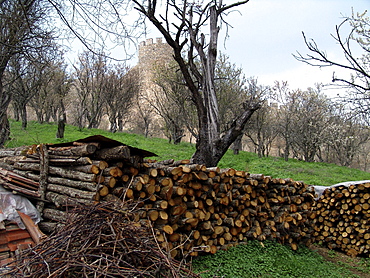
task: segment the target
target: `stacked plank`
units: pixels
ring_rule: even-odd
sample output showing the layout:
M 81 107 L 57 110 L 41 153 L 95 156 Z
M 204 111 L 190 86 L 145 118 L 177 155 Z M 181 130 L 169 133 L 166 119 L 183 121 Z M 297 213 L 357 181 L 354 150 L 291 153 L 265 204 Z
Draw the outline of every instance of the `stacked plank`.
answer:
M 331 249 L 337 249 L 352 256 L 367 254 L 370 252 L 370 226 L 369 222 L 370 216 L 370 183 L 365 183 L 361 184 L 355 184 L 334 186 L 325 190 L 318 200 L 315 207 L 315 211 L 312 217 L 313 229 L 314 227 L 313 237 L 315 241 L 324 245 Z

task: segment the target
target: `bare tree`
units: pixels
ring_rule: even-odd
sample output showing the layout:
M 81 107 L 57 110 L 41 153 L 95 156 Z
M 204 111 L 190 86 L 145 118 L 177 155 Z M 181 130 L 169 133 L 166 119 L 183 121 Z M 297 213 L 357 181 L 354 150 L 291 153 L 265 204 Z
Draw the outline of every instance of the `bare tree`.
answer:
M 196 108 L 198 116 L 198 135 L 195 153 L 192 158 L 194 162 L 211 166 L 215 166 L 230 146 L 243 131 L 244 126 L 254 112 L 260 107 L 260 103 L 253 98 L 246 99 L 243 104 L 243 112 L 234 119 L 227 131 L 221 133 L 220 129 L 219 110 L 215 82 L 215 70 L 217 57 L 218 37 L 220 28 L 219 24 L 227 24 L 223 17 L 231 10 L 250 1 L 236 2 L 226 6 L 220 1 L 211 1 L 203 3 L 198 1 L 184 1 L 180 3 L 172 1 L 165 1 L 164 13 L 160 15 L 158 1 L 145 1 L 141 2 L 133 0 L 136 5 L 136 9 L 152 23 L 164 37 L 168 44 L 172 47 L 174 58 L 178 64 L 183 75 L 187 86 L 191 93 L 191 98 Z M 210 29 L 207 36 L 204 32 L 206 26 Z M 187 56 L 182 56 L 185 51 Z M 208 36 L 208 42 L 205 41 Z
M 291 154 L 293 141 L 291 128 L 292 122 L 292 111 L 294 110 L 295 102 L 295 92 L 290 90 L 287 82 L 280 82 L 276 81 L 273 88 L 275 96 L 275 99 L 280 105 L 279 109 L 276 112 L 276 116 L 278 120 L 277 128 L 280 136 L 284 142 L 282 148 L 283 146 L 283 151 L 282 155 L 287 162 Z M 287 100 L 290 99 L 290 101 Z
M 154 101 L 148 101 L 156 112 L 164 121 L 164 132 L 166 137 L 175 144 L 179 144 L 180 143 L 185 131 L 185 127 L 188 126 L 191 133 L 195 131 L 190 125 L 192 121 L 191 116 L 194 107 L 190 101 L 190 93 L 185 84 L 184 83 L 183 77 L 177 66 L 173 63 L 167 66 L 162 63 L 154 65 L 154 82 L 157 86 L 153 86 L 150 96 Z
M 259 110 L 255 112 L 249 124 L 247 124 L 245 131 L 245 135 L 250 139 L 255 148 L 255 150 L 259 157 L 268 157 L 271 150 L 274 141 L 278 135 L 278 121 L 277 123 L 278 106 L 268 105 L 267 101 Z
M 113 66 L 108 70 L 107 75 L 105 79 L 105 85 L 106 87 L 102 96 L 106 107 L 106 112 L 108 116 L 110 124 L 110 132 L 122 131 L 125 119 L 126 119 L 134 103 L 133 99 L 138 93 L 140 85 L 139 84 L 139 78 L 137 70 L 128 68 L 127 66 L 121 64 Z
M 302 157 L 306 161 L 313 162 L 319 151 L 325 142 L 326 138 L 325 133 L 331 122 L 331 117 L 334 106 L 327 96 L 321 92 L 321 85 L 317 85 L 317 88 L 309 88 L 305 91 L 297 90 L 294 95 L 294 101 L 295 103 L 293 111 L 290 111 L 293 120 L 291 124 L 292 138 L 293 148 L 295 152 L 295 156 Z
M 135 95 L 133 112 L 131 116 L 132 131 L 136 133 L 142 134 L 146 137 L 153 136 L 152 132 L 154 132 L 156 123 L 155 122 L 155 112 L 153 106 L 148 103 L 148 99 L 146 94 L 141 90 L 139 94 Z
M 58 114 L 65 113 L 65 109 L 61 108 L 67 104 L 65 104 L 68 94 L 70 91 L 72 80 L 66 70 L 66 65 L 60 61 L 56 61 L 51 64 L 47 67 L 43 73 L 42 79 L 43 79 L 41 87 L 35 94 L 29 103 L 30 106 L 36 114 L 37 120 L 40 123 L 52 121 L 57 122 L 59 117 Z
M 344 62 L 338 61 L 328 55 L 325 51 L 321 49 L 313 39 L 308 40 L 306 36 L 303 32 L 303 37 L 310 54 L 304 55 L 298 52 L 294 57 L 298 60 L 313 66 L 322 67 L 326 67 L 330 66 L 347 70 L 349 72 L 348 76 L 338 76 L 334 71 L 332 79 L 334 83 L 349 89 L 349 94 L 341 99 L 356 109 L 358 114 L 363 116 L 369 123 L 370 100 L 369 96 L 370 88 L 370 73 L 369 69 L 370 57 L 370 19 L 366 16 L 367 10 L 363 13 L 352 13 L 351 17 L 346 17 L 340 24 L 336 26 L 336 30 L 332 37 L 340 48 L 346 61 Z M 351 30 L 344 36 L 341 31 L 347 27 Z M 356 48 L 362 50 L 362 55 L 357 54 Z
M 283 155 L 286 161 L 290 156 L 310 162 L 314 161 L 315 157 L 319 153 L 320 149 L 325 141 L 324 133 L 330 124 L 331 113 L 333 105 L 327 97 L 320 92 L 321 85 L 317 85 L 317 89 L 309 88 L 306 92 L 299 89 L 295 90 L 290 90 L 285 82 L 281 84 L 277 81 L 274 89 L 278 92 L 280 106 L 277 112 L 279 134 L 284 141 L 284 153 Z
M 46 73 L 48 69 L 48 62 L 44 60 L 41 53 L 38 60 L 28 60 L 25 56 L 21 56 L 15 55 L 11 60 L 8 67 L 8 76 L 14 80 L 8 88 L 12 93 L 12 100 L 13 106 L 19 115 L 15 118 L 21 118 L 22 124 L 22 128 L 26 129 L 28 120 L 27 113 L 27 107 L 30 102 L 38 93 L 41 89 L 45 80 Z
M 336 105 L 335 109 L 331 118 L 330 123 L 324 135 L 325 140 L 322 153 L 324 154 L 323 162 L 335 163 L 347 167 L 351 166 L 357 155 L 360 156 L 369 141 L 370 136 L 368 127 L 360 120 L 344 110 L 346 108 L 341 105 Z M 366 166 L 365 164 L 360 166 Z
M 7 117 L 7 111 L 11 98 L 11 92 L 4 90 L 3 77 L 9 63 L 10 59 L 16 55 L 26 55 L 30 59 L 45 48 L 49 46 L 50 39 L 52 38 L 52 32 L 46 29 L 51 25 L 46 23 L 49 11 L 47 1 L 25 0 L 14 1 L 12 0 L 5 0 L 0 2 L 0 90 L 0 146 L 3 146 L 9 135 L 9 123 Z
M 107 70 L 108 72 L 106 55 L 99 55 L 85 50 L 79 57 L 79 63 L 75 66 L 76 82 L 76 90 L 78 98 L 76 103 L 78 107 L 77 109 L 78 113 L 77 118 L 79 128 L 82 128 L 87 121 L 87 128 L 97 128 L 99 125 L 104 114 L 104 96 L 106 93 L 107 88 L 106 84 Z

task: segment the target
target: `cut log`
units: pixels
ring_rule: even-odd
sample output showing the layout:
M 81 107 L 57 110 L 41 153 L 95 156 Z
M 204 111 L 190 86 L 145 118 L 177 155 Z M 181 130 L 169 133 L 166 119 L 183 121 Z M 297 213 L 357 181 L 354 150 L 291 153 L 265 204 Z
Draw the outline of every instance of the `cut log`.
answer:
M 98 147 L 94 144 L 86 144 L 84 145 L 78 146 L 58 147 L 54 147 L 50 146 L 48 152 L 52 155 L 74 156 L 81 156 L 81 157 L 85 156 L 89 156 L 93 154 L 94 154 Z
M 43 218 L 59 222 L 59 223 L 63 223 L 65 224 L 70 216 L 69 215 L 67 212 L 55 209 L 47 208 L 45 208 L 42 213 Z
M 94 203 L 92 200 L 80 199 L 73 198 L 68 196 L 62 195 L 52 192 L 46 192 L 45 196 L 47 200 L 53 203 L 58 207 L 69 206 L 75 206 L 81 203 L 88 205 L 92 205 Z
M 57 175 L 62 177 L 89 182 L 93 182 L 95 180 L 96 176 L 95 174 L 88 174 L 63 168 L 55 167 L 50 165 L 49 169 L 49 173 L 53 175 Z M 35 164 L 29 163 L 15 163 L 14 167 L 21 170 L 25 170 L 40 171 L 40 166 Z
M 52 184 L 48 183 L 46 187 L 47 190 L 51 191 L 65 195 L 75 198 L 80 198 L 90 200 L 95 200 L 96 196 L 97 193 L 88 191 L 85 191 L 73 188 L 67 187 L 62 185 Z
M 119 146 L 111 148 L 106 148 L 98 150 L 95 153 L 94 158 L 98 160 L 108 160 L 106 161 L 113 160 L 125 160 L 129 159 L 131 155 L 129 146 L 125 146 L 121 145 L 123 146 Z
M 69 168 L 69 169 L 86 173 L 93 174 L 99 174 L 100 170 L 100 169 L 98 165 L 90 164 L 91 165 L 86 165 L 74 166 L 73 168 Z

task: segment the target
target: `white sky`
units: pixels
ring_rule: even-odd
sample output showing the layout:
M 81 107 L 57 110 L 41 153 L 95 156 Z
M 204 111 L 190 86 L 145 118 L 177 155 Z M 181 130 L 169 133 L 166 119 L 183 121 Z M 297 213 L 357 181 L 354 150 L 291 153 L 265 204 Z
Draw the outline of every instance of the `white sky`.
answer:
M 243 69 L 246 77 L 257 77 L 260 85 L 273 85 L 274 81 L 288 81 L 289 87 L 293 89 L 299 88 L 304 89 L 311 87 L 316 83 L 330 83 L 333 71 L 340 73 L 339 69 L 312 67 L 296 60 L 292 54 L 298 51 L 302 54 L 309 53 L 302 36 L 302 30 L 307 38 L 315 40 L 321 49 L 326 51 L 329 56 L 337 60 L 343 60 L 342 53 L 331 35 L 335 33 L 335 26 L 341 23 L 344 16 L 350 16 L 353 8 L 354 12 L 363 12 L 370 7 L 370 0 L 252 0 L 238 8 L 239 12 L 232 12 L 226 19 L 233 27 L 229 32 L 229 37 L 225 44 L 221 37 L 219 42 L 220 50 L 229 56 L 230 61 Z M 158 33 L 154 31 L 147 36 L 154 38 Z
M 322 69 L 308 65 L 295 59 L 292 54 L 298 51 L 302 54 L 309 53 L 302 36 L 302 30 L 307 38 L 313 38 L 321 49 L 326 51 L 329 56 L 336 60 L 343 60 L 343 55 L 338 46 L 330 34 L 335 34 L 335 26 L 341 23 L 344 16 L 351 16 L 352 8 L 356 12 L 363 12 L 370 7 L 370 0 L 252 0 L 240 8 L 242 15 L 235 14 L 231 18 L 231 24 L 235 27 L 230 32 L 230 38 L 227 42 L 225 51 L 236 65 L 241 67 L 246 75 L 257 77 L 261 85 L 272 85 L 275 80 L 282 81 L 287 81 L 291 88 L 305 89 L 317 82 L 330 83 L 333 71 L 340 72 L 332 67 Z
M 225 44 L 221 35 L 219 42 L 219 49 L 229 56 L 230 61 L 243 69 L 246 77 L 257 77 L 259 85 L 273 85 L 275 81 L 287 81 L 291 89 L 312 87 L 316 83 L 330 84 L 333 71 L 339 76 L 341 69 L 312 67 L 296 60 L 292 54 L 298 51 L 302 54 L 309 53 L 302 36 L 302 30 L 308 39 L 314 39 L 321 49 L 326 51 L 328 55 L 337 61 L 344 59 L 341 51 L 331 35 L 335 33 L 335 26 L 341 23 L 344 16 L 350 16 L 353 8 L 354 12 L 363 12 L 370 7 L 370 0 L 249 0 L 251 1 L 237 8 L 240 12 L 233 12 L 225 19 L 234 27 L 229 32 L 229 37 Z M 160 37 L 159 32 L 153 29 L 146 38 L 153 38 Z M 237 0 L 224 0 L 226 4 Z M 117 57 L 121 59 L 125 57 Z

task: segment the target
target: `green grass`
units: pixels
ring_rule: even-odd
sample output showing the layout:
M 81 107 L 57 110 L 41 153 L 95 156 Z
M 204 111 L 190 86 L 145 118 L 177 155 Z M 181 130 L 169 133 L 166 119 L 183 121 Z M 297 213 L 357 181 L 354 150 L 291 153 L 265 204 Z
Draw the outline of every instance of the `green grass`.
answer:
M 341 267 L 326 261 L 319 255 L 306 247 L 302 246 L 296 251 L 292 251 L 290 248 L 271 241 L 265 241 L 261 244 L 260 242 L 253 240 L 245 244 L 234 247 L 226 251 L 221 250 L 214 255 L 210 255 L 199 257 L 193 261 L 193 270 L 197 273 L 201 273 L 203 278 L 214 278 L 218 277 L 229 278 L 236 278 L 271 277 L 312 278 L 342 278 L 359 277 L 345 267 Z
M 255 174 L 260 173 L 271 176 L 274 178 L 291 178 L 298 181 L 303 181 L 308 184 L 321 185 L 326 186 L 341 182 L 355 180 L 370 180 L 370 173 L 346 167 L 341 167 L 333 164 L 321 163 L 309 163 L 292 159 L 285 161 L 281 158 L 274 157 L 260 158 L 254 153 L 242 152 L 238 155 L 234 155 L 232 151 L 228 151 L 219 163 L 219 168 L 233 168 L 239 170 L 244 170 Z M 111 132 L 95 129 L 86 129 L 80 130 L 76 127 L 67 124 L 64 139 L 56 139 L 55 136 L 57 128 L 55 124 L 39 124 L 36 122 L 30 122 L 27 130 L 22 130 L 19 122 L 11 121 L 11 140 L 7 142 L 6 147 L 12 147 L 44 143 L 54 143 L 67 142 L 98 134 L 117 140 L 128 145 L 153 152 L 159 156 L 154 158 L 158 160 L 163 160 L 172 158 L 176 160 L 185 159 L 190 159 L 195 150 L 195 145 L 184 142 L 178 145 L 169 144 L 166 139 L 154 138 L 145 138 L 144 136 L 127 133 L 109 133 Z
M 324 277 L 328 278 L 341 277 L 370 277 L 370 259 L 364 258 L 358 266 L 358 270 L 362 273 L 366 273 L 362 276 L 357 276 L 350 271 L 348 266 L 330 263 L 326 261 L 321 256 L 305 247 L 300 247 L 297 251 L 293 251 L 288 247 L 267 240 L 262 244 L 257 241 L 248 241 L 247 244 L 238 246 L 225 251 L 219 251 L 214 255 L 209 255 L 196 258 L 193 263 L 194 271 L 201 272 L 202 277 L 237 277 Z M 218 165 L 221 168 L 233 168 L 239 170 L 245 170 L 251 173 L 260 173 L 277 178 L 291 178 L 295 180 L 303 181 L 308 184 L 329 185 L 345 181 L 370 179 L 370 173 L 326 163 L 309 163 L 292 159 L 286 162 L 281 158 L 272 157 L 260 158 L 254 153 L 242 152 L 237 156 L 228 151 Z M 44 143 L 54 143 L 67 142 L 98 134 L 114 139 L 131 146 L 147 150 L 158 154 L 157 160 L 162 160 L 172 158 L 176 160 L 189 159 L 195 150 L 194 145 L 184 142 L 178 145 L 169 144 L 166 139 L 148 138 L 138 135 L 126 133 L 117 133 L 113 134 L 106 131 L 94 129 L 87 129 L 79 130 L 75 126 L 66 125 L 65 139 L 56 139 L 55 136 L 57 128 L 55 124 L 39 124 L 35 122 L 30 122 L 27 130 L 22 130 L 19 122 L 11 121 L 11 140 L 7 142 L 6 147 L 13 147 Z

